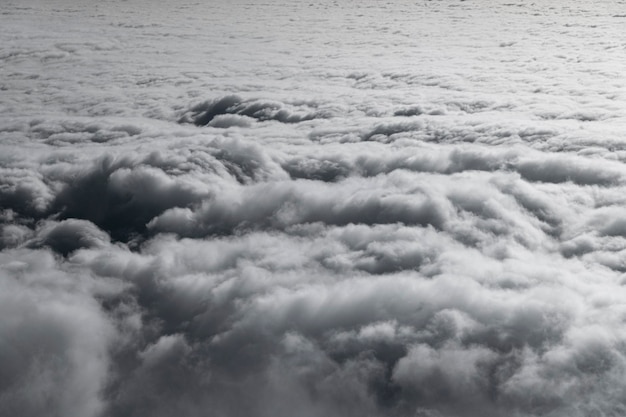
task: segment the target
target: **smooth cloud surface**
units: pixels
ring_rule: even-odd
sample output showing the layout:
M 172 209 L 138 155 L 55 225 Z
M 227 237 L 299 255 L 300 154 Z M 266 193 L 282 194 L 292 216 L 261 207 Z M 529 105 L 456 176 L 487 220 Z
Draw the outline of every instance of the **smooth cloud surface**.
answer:
M 550 6 L 517 2 L 368 2 L 354 3 L 281 1 L 156 4 L 140 0 L 83 5 L 59 0 L 7 2 L 0 7 L 0 317 L 0 414 L 27 416 L 425 416 L 620 416 L 626 414 L 626 276 L 626 140 L 623 25 L 626 18 L 619 2 L 575 2 Z

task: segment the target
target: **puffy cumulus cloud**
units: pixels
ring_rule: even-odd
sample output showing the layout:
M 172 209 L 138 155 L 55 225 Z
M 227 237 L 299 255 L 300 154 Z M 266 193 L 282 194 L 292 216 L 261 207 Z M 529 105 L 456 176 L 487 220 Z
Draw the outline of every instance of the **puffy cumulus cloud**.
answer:
M 3 224 L 2 227 L 1 247 L 4 249 L 7 248 L 12 248 L 17 246 L 25 241 L 29 237 L 32 235 L 32 231 L 28 227 L 20 225 L 14 224 Z
M 405 180 L 399 177 L 397 181 L 364 181 L 360 179 L 349 181 L 333 186 L 304 182 L 277 182 L 236 189 L 232 193 L 224 192 L 209 200 L 195 214 L 189 209 L 172 209 L 152 221 L 148 226 L 153 230 L 163 232 L 178 232 L 182 235 L 194 236 L 211 234 L 230 233 L 239 228 L 278 228 L 301 223 L 321 222 L 326 224 L 341 225 L 352 223 L 362 223 L 369 224 L 402 222 L 408 224 L 432 225 L 436 227 L 442 227 L 448 212 L 451 208 L 446 206 L 446 202 L 430 194 L 428 188 L 406 184 L 393 184 Z M 404 188 L 413 188 L 409 192 Z
M 624 105 L 620 11 L 607 1 L 592 9 L 576 0 L 565 5 L 459 2 L 342 3 L 326 1 L 213 2 L 209 9 L 191 1 L 154 5 L 142 0 L 81 5 L 55 0 L 44 3 L 25 1 L 4 4 L 0 16 L 0 55 L 3 59 L 0 110 L 0 415 L 97 417 L 148 416 L 416 416 L 427 417 L 486 416 L 620 416 L 626 414 L 624 373 L 626 364 L 626 258 Z
M 3 176 L 2 183 L 0 190 L 2 199 L 2 209 L 9 209 L 24 214 L 22 215 L 40 216 L 51 202 L 53 195 L 48 187 L 43 180 L 42 176 L 27 169 L 4 168 L 2 171 Z
M 2 222 L 32 224 L 42 219 L 51 218 L 88 220 L 107 232 L 115 239 L 126 240 L 146 232 L 145 226 L 153 218 L 174 207 L 184 208 L 199 204 L 210 195 L 217 193 L 225 187 L 231 188 L 233 183 L 246 183 L 274 179 L 285 179 L 289 176 L 259 145 L 236 138 L 211 138 L 174 144 L 168 148 L 138 154 L 137 150 L 83 158 L 61 150 L 56 156 L 38 155 L 33 158 L 18 150 L 13 150 L 14 158 L 6 163 L 2 201 L 0 206 L 3 210 Z
M 91 278 L 61 266 L 49 252 L 44 250 L 6 250 L 1 255 L 1 313 L 4 318 L 0 327 L 1 340 L 0 371 L 2 375 L 0 408 L 3 414 L 18 414 L 28 416 L 35 416 L 44 414 L 73 416 L 96 415 L 102 412 L 106 405 L 102 392 L 108 382 L 110 362 L 108 352 L 119 341 L 117 328 L 108 318 L 96 296 L 107 298 L 123 290 L 123 284 L 119 282 L 95 281 Z
M 34 248 L 39 247 L 46 246 L 54 251 L 63 255 L 68 255 L 69 253 L 81 248 L 104 248 L 110 244 L 110 238 L 107 233 L 99 229 L 92 223 L 88 221 L 75 219 L 70 219 L 59 222 L 47 222 L 38 230 L 37 237 L 26 245 Z
M 288 414 L 291 400 L 306 405 L 306 413 L 364 413 L 369 416 L 389 412 L 413 414 L 416 410 L 437 410 L 444 415 L 467 415 L 468 408 L 476 415 L 498 415 L 505 410 L 522 415 L 563 412 L 585 415 L 590 409 L 586 399 L 593 397 L 600 411 L 619 404 L 619 389 L 603 390 L 597 380 L 613 388 L 622 370 L 624 333 L 618 330 L 624 311 L 621 288 L 610 270 L 597 266 L 591 269 L 584 263 L 519 249 L 502 261 L 457 243 L 430 228 L 383 225 L 373 227 L 352 225 L 339 228 L 299 228 L 286 236 L 260 232 L 206 241 L 158 237 L 138 255 L 118 249 L 104 253 L 94 249 L 78 252 L 71 259 L 104 277 L 114 277 L 134 283 L 138 303 L 143 306 L 146 343 L 137 346 L 134 364 L 113 386 L 118 393 L 111 405 L 118 412 L 165 413 L 178 409 L 198 416 L 206 406 L 228 413 L 249 412 Z M 422 265 L 411 264 L 383 274 L 362 267 L 362 260 L 375 256 L 391 237 L 427 241 Z M 246 398 L 245 405 L 235 407 L 233 398 Z
M 537 355 L 560 349 L 570 329 L 577 331 L 577 321 L 593 321 L 587 314 L 594 310 L 587 303 L 613 308 L 618 305 L 608 300 L 585 301 L 587 295 L 604 298 L 602 287 L 611 276 L 605 272 L 601 280 L 590 278 L 595 272 L 584 275 L 582 263 L 568 276 L 559 271 L 562 265 L 529 267 L 524 258 L 497 262 L 463 246 L 455 246 L 449 241 L 435 242 L 438 236 L 435 230 L 379 226 L 373 231 L 367 226 L 347 226 L 341 230 L 315 231 L 316 239 L 302 238 L 302 230 L 286 241 L 285 236 L 250 234 L 244 239 L 228 237 L 221 241 L 157 240 L 147 247 L 143 258 L 123 253 L 99 255 L 94 251 L 74 255 L 103 276 L 120 275 L 136 283 L 140 289 L 139 299 L 159 326 L 178 336 L 163 345 L 172 348 L 201 352 L 195 360 L 216 360 L 198 375 L 198 384 L 214 375 L 228 374 L 217 378 L 284 378 L 288 375 L 271 376 L 273 359 L 283 360 L 281 337 L 301 339 L 322 353 L 296 358 L 306 369 L 344 375 L 348 366 L 363 372 L 371 367 L 372 375 L 355 376 L 355 393 L 369 393 L 378 405 L 399 406 L 404 391 L 413 389 L 404 370 L 413 346 L 427 345 L 435 354 L 450 344 L 455 344 L 458 357 L 466 350 L 486 352 L 486 357 L 499 366 L 512 368 L 510 375 L 501 381 L 490 381 L 489 390 L 498 392 L 504 389 L 500 385 L 522 370 L 517 359 L 527 350 Z M 360 260 L 371 257 L 393 232 L 411 241 L 425 232 L 432 243 L 426 249 L 430 258 L 422 266 L 408 265 L 403 273 L 386 274 L 376 278 L 359 267 Z M 444 397 L 434 393 L 418 404 L 442 405 Z M 318 365 L 306 363 L 321 354 L 327 364 L 317 370 Z M 332 269 L 338 257 L 343 260 L 341 269 Z M 562 285 L 566 281 L 573 289 L 564 294 Z M 469 256 L 475 258 L 476 267 L 468 268 Z M 489 397 L 486 386 L 478 389 L 483 396 Z M 429 364 L 435 374 L 439 372 L 436 362 Z M 453 391 L 452 396 L 464 397 L 461 391 Z M 480 372 L 470 366 L 464 373 Z M 469 252 L 466 257 L 458 256 L 458 252 Z M 483 399 L 488 409 L 491 400 Z M 443 385 L 457 382 L 443 380 Z

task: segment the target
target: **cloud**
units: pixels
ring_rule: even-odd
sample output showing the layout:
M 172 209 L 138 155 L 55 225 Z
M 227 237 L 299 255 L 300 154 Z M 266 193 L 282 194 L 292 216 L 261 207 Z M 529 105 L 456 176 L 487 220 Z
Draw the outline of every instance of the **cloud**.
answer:
M 144 225 L 154 216 L 166 208 L 174 206 L 185 206 L 193 203 L 201 192 L 196 190 L 193 184 L 178 183 L 158 169 L 145 166 L 134 167 L 130 160 L 106 158 L 101 160 L 89 171 L 74 179 L 70 179 L 63 189 L 56 196 L 51 210 L 60 214 L 64 218 L 79 218 L 91 221 L 118 238 L 142 232 Z
M 266 388 L 250 396 L 253 405 L 263 398 L 279 398 L 285 387 L 271 385 L 277 381 L 289 381 L 289 392 L 311 402 L 312 398 L 302 393 L 315 388 L 332 414 L 351 407 L 373 415 L 384 410 L 434 409 L 450 415 L 458 415 L 469 407 L 480 413 L 496 415 L 505 409 L 531 414 L 542 408 L 550 410 L 565 406 L 563 395 L 575 403 L 576 391 L 591 389 L 583 380 L 573 389 L 549 381 L 565 381 L 582 375 L 617 371 L 618 362 L 603 357 L 622 357 L 610 341 L 590 345 L 577 334 L 586 334 L 585 325 L 613 333 L 612 327 L 606 327 L 611 302 L 603 299 L 606 278 L 588 279 L 599 271 L 582 273 L 582 264 L 570 263 L 571 275 L 547 255 L 533 268 L 519 254 L 503 263 L 444 240 L 433 246 L 440 237 L 435 230 L 381 225 L 374 230 L 364 225 L 318 231 L 313 241 L 296 234 L 286 242 L 284 235 L 255 233 L 213 241 L 162 239 L 153 241 L 140 258 L 130 258 L 123 252 L 90 258 L 85 253 L 74 256 L 77 263 L 82 255 L 102 275 L 118 274 L 138 284 L 140 304 L 146 307 L 146 324 L 157 319 L 156 340 L 144 348 L 134 377 L 124 378 L 120 384 L 138 384 L 149 399 L 151 390 L 165 394 L 158 381 L 186 376 L 186 382 L 169 394 L 174 402 L 193 394 L 189 413 L 201 413 L 194 406 L 226 407 L 223 381 L 239 381 L 233 395 L 249 397 L 251 387 L 262 383 Z M 418 240 L 422 232 L 431 238 L 429 260 L 415 270 L 410 265 L 402 272 L 373 275 L 358 267 L 361 259 L 393 235 Z M 533 380 L 544 387 L 530 403 L 524 398 L 526 373 L 542 370 Z M 125 397 L 116 407 L 154 407 L 154 400 Z M 552 368 L 552 358 L 580 349 L 580 360 L 562 359 L 570 368 Z M 343 269 L 323 268 L 336 258 L 344 258 Z M 203 401 L 201 393 L 218 392 L 216 403 Z M 170 349 L 181 349 L 172 365 L 166 358 Z M 473 270 L 459 251 L 475 258 Z M 571 289 L 565 293 L 560 283 L 569 282 Z M 604 324 L 597 328 L 592 311 Z M 154 372 L 168 372 L 168 378 L 155 376 Z M 609 398 L 594 389 L 597 398 Z M 162 331 L 177 336 L 158 336 Z M 312 403 L 312 411 L 323 405 Z
M 51 202 L 53 195 L 48 187 L 42 179 L 42 176 L 35 172 L 32 172 L 27 169 L 3 169 L 3 178 L 0 190 L 2 201 L 1 209 L 15 211 L 26 216 L 38 216 L 45 211 L 47 207 Z
M 172 209 L 152 221 L 148 227 L 157 232 L 179 232 L 182 236 L 230 233 L 239 228 L 281 228 L 295 224 L 317 222 L 334 225 L 343 225 L 351 223 L 378 224 L 402 222 L 408 224 L 432 225 L 436 227 L 442 227 L 449 209 L 446 203 L 430 196 L 428 190 L 413 189 L 413 195 L 409 196 L 400 191 L 393 193 L 394 185 L 371 181 L 353 180 L 334 186 L 303 182 L 275 183 L 241 188 L 229 194 L 225 192 L 203 204 L 197 214 L 187 209 Z
M 2 338 L 0 366 L 2 376 L 0 410 L 8 414 L 17 412 L 26 416 L 35 416 L 52 412 L 56 415 L 78 416 L 83 415 L 96 415 L 102 411 L 106 404 L 100 393 L 107 383 L 109 366 L 108 349 L 117 341 L 116 328 L 108 319 L 94 296 L 101 292 L 117 291 L 118 285 L 108 285 L 103 282 L 96 283 L 89 279 L 59 268 L 51 254 L 43 250 L 10 250 L 2 253 L 1 314 L 7 318 L 0 326 L 0 334 Z
M 223 127 L 238 126 L 245 127 L 249 126 L 248 119 L 255 119 L 259 121 L 277 121 L 283 123 L 297 123 L 318 118 L 330 117 L 331 114 L 322 110 L 297 111 L 298 107 L 307 107 L 300 105 L 293 110 L 279 102 L 256 99 L 245 100 L 235 94 L 223 97 L 198 104 L 182 115 L 178 122 L 193 123 L 198 126 L 208 125 L 215 127 Z
M 52 250 L 65 256 L 74 251 L 81 248 L 103 248 L 110 244 L 110 240 L 109 235 L 103 231 L 99 229 L 89 221 L 73 219 L 69 219 L 56 223 L 50 223 L 43 225 L 37 234 L 38 236 L 26 245 L 34 248 L 46 246 L 52 249 Z
M 620 20 L 610 7 L 592 9 L 577 1 L 551 8 L 536 4 L 437 2 L 395 4 L 217 2 L 208 9 L 190 3 L 152 4 L 115 1 L 91 5 L 6 4 L 0 17 L 0 55 L 3 59 L 0 106 L 0 415 L 101 417 L 186 415 L 193 416 L 316 416 L 624 416 L 626 223 L 624 219 L 624 108 Z

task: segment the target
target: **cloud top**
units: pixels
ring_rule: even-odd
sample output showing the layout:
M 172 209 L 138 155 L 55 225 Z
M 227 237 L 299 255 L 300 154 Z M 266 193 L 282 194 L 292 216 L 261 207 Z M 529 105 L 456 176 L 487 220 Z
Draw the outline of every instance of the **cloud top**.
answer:
M 280 1 L 155 4 L 142 0 L 77 5 L 57 0 L 49 2 L 7 2 L 0 13 L 0 54 L 3 64 L 0 110 L 0 415 L 92 417 L 153 416 L 282 416 L 575 417 L 624 415 L 626 351 L 624 274 L 626 254 L 624 108 L 620 11 L 607 1 L 592 7 L 577 0 L 564 5 L 458 2 L 349 3 Z

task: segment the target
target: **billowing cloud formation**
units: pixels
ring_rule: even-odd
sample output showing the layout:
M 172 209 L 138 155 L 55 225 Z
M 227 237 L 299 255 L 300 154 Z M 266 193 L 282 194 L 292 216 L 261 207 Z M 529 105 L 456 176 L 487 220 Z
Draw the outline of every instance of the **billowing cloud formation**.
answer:
M 55 2 L 10 2 L 0 7 L 0 56 L 3 60 L 0 109 L 0 415 L 93 417 L 162 416 L 517 416 L 620 416 L 626 414 L 626 286 L 626 153 L 622 61 L 623 13 L 607 1 L 593 7 L 578 1 L 552 6 L 489 2 L 314 3 L 282 1 L 157 5 L 140 0 L 83 5 Z
M 235 95 L 229 95 L 216 100 L 204 102 L 197 105 L 183 115 L 180 120 L 182 122 L 191 122 L 199 126 L 209 125 L 208 126 L 225 128 L 233 126 L 248 127 L 251 125 L 247 120 L 251 118 L 260 121 L 274 120 L 283 123 L 298 123 L 304 121 L 327 116 L 327 113 L 317 111 L 299 114 L 297 112 L 286 109 L 282 103 L 276 102 L 258 100 L 244 100 L 240 97 Z

